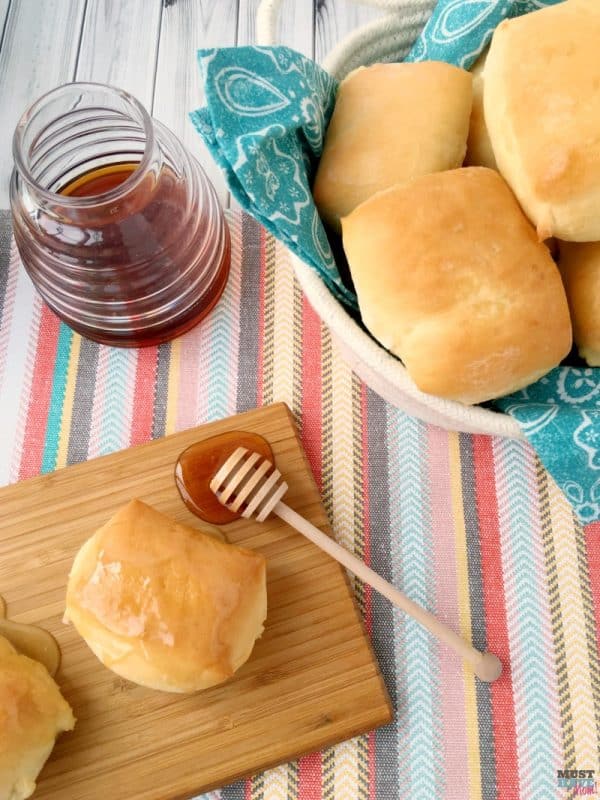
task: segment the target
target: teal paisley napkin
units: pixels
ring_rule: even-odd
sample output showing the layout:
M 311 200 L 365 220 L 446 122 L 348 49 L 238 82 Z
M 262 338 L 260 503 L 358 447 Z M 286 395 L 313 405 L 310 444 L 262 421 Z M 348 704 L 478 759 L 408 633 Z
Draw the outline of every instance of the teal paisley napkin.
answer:
M 206 93 L 206 107 L 191 113 L 192 121 L 227 178 L 231 191 L 241 205 L 319 274 L 332 293 L 349 308 L 356 309 L 356 297 L 343 283 L 309 191 L 315 167 L 321 152 L 324 134 L 334 105 L 337 82 L 313 62 L 286 47 L 243 47 L 199 51 L 198 58 Z M 597 369 L 559 367 L 527 389 L 494 402 L 495 407 L 513 416 L 584 523 L 600 520 L 600 375 Z M 469 68 L 486 46 L 500 21 L 552 5 L 562 0 L 440 0 L 408 56 L 407 61 L 438 60 Z
M 542 462 L 570 501 L 583 524 L 600 520 L 600 369 L 560 367 L 553 370 L 537 382 L 516 393 L 495 401 L 496 407 L 515 418 L 524 434 L 536 450 Z
M 413 62 L 428 60 L 442 61 L 469 69 L 488 44 L 497 25 L 505 19 L 522 15 L 562 1 L 563 0 L 439 0 L 429 20 L 405 60 Z
M 241 47 L 204 50 L 197 52 L 206 94 L 206 106 L 191 113 L 191 120 L 225 174 L 230 190 L 242 207 L 316 270 L 332 292 L 345 304 L 356 308 L 356 297 L 344 284 L 339 274 L 328 239 L 312 199 L 310 182 L 323 146 L 323 139 L 334 105 L 338 82 L 310 60 L 286 47 L 267 48 Z

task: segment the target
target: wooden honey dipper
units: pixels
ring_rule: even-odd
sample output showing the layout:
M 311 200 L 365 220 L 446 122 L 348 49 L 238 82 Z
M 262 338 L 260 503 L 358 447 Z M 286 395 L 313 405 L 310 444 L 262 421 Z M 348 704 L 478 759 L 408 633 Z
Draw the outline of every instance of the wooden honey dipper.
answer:
M 245 518 L 255 517 L 257 521 L 263 522 L 271 512 L 278 516 L 314 543 L 363 581 L 369 585 L 418 622 L 440 641 L 446 644 L 470 664 L 476 676 L 487 683 L 496 680 L 502 672 L 502 665 L 498 657 L 489 652 L 481 652 L 426 610 L 411 600 L 356 557 L 305 519 L 281 500 L 289 487 L 272 463 L 257 453 L 238 446 L 210 481 L 210 488 L 223 505 Z

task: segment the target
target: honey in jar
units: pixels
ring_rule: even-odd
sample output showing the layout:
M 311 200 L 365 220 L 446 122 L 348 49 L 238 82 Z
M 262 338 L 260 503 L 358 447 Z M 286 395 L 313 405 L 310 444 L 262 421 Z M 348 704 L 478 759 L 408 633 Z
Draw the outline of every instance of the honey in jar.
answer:
M 155 120 L 129 94 L 105 85 L 74 83 L 45 94 L 23 117 L 16 128 L 14 145 L 15 163 L 11 184 L 11 202 L 16 242 L 25 266 L 36 288 L 58 316 L 80 334 L 102 343 L 120 346 L 143 346 L 161 343 L 181 334 L 201 320 L 219 299 L 228 278 L 230 255 L 229 233 L 214 189 L 200 167 L 171 132 Z

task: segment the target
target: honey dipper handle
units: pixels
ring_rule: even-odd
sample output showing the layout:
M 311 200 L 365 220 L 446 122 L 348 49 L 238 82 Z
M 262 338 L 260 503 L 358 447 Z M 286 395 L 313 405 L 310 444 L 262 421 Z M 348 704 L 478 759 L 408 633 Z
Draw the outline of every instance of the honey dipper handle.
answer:
M 358 577 L 388 599 L 395 606 L 399 608 L 418 622 L 440 641 L 445 643 L 471 665 L 476 675 L 483 681 L 490 682 L 499 677 L 502 671 L 502 663 L 493 653 L 479 651 L 433 615 L 410 599 L 366 565 L 358 558 L 321 531 L 287 505 L 281 501 L 273 508 L 273 512 Z

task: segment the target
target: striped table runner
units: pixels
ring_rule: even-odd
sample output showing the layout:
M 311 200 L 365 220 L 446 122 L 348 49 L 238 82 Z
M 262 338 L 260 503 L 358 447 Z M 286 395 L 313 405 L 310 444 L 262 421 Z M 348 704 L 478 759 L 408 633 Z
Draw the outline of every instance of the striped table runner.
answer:
M 1 421 L 0 484 L 6 484 L 273 401 L 287 401 L 298 422 L 305 447 L 339 541 L 482 648 L 498 653 L 506 666 L 502 679 L 490 686 L 477 683 L 459 660 L 362 584 L 354 587 L 397 712 L 393 725 L 211 793 L 226 800 L 414 799 L 471 800 L 546 800 L 575 796 L 557 770 L 594 770 L 599 782 L 600 702 L 599 646 L 600 596 L 600 525 L 581 529 L 569 507 L 526 443 L 451 433 L 420 423 L 382 401 L 351 373 L 296 284 L 285 249 L 247 216 L 234 214 L 229 217 L 233 242 L 232 274 L 224 296 L 209 320 L 170 345 L 136 351 L 100 347 L 73 334 L 40 302 L 9 243 L 8 216 L 0 218 L 0 415 Z

